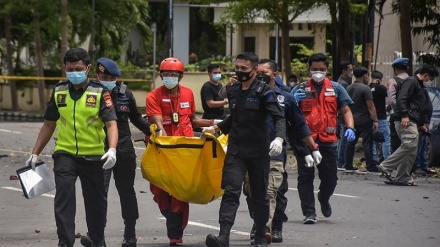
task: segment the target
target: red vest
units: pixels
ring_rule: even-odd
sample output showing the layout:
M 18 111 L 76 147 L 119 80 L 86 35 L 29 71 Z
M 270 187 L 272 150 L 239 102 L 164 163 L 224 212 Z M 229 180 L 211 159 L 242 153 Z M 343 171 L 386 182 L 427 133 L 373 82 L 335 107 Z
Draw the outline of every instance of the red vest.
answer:
M 330 143 L 337 142 L 337 137 L 336 133 L 337 125 L 337 98 L 331 81 L 327 78 L 325 78 L 319 97 L 316 92 L 316 97 L 304 99 L 300 102 L 300 107 L 304 114 L 308 126 L 312 133 L 313 139 L 319 138 L 320 142 Z M 310 88 L 311 92 L 316 90 L 310 78 L 305 85 L 306 89 Z

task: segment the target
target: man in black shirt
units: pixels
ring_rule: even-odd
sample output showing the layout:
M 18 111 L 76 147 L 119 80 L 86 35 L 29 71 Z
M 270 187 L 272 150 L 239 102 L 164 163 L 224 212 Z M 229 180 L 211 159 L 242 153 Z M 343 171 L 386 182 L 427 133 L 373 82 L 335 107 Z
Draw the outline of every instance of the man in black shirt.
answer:
M 373 97 L 373 101 L 376 108 L 376 112 L 379 124 L 379 130 L 384 136 L 385 140 L 382 144 L 382 153 L 383 159 L 387 159 L 391 155 L 390 146 L 390 129 L 386 113 L 386 108 L 387 88 L 381 84 L 383 75 L 380 71 L 374 71 L 371 73 L 372 83 L 371 81 L 370 86 L 372 93 Z M 381 157 L 378 157 L 376 147 L 376 142 L 373 142 L 373 160 L 378 163 L 381 161 Z
M 205 82 L 201 89 L 201 95 L 202 107 L 204 112 L 202 118 L 205 119 L 223 119 L 225 116 L 224 105 L 226 105 L 227 101 L 219 96 L 219 92 L 223 85 L 220 83 L 221 75 L 221 70 L 220 65 L 216 64 L 212 64 L 208 66 L 209 81 Z
M 218 130 L 228 135 L 228 147 L 222 177 L 222 187 L 225 191 L 222 200 L 219 213 L 220 233 L 218 237 L 210 233 L 205 240 L 208 247 L 224 247 L 229 246 L 229 237 L 231 228 L 234 223 L 237 210 L 239 206 L 239 200 L 246 172 L 248 172 L 252 194 L 252 204 L 254 211 L 254 221 L 256 226 L 255 239 L 255 247 L 264 247 L 268 245 L 265 236 L 265 230 L 269 214 L 269 203 L 267 195 L 268 177 L 270 164 L 268 156 L 275 156 L 281 153 L 286 133 L 286 121 L 281 108 L 272 89 L 263 82 L 256 79 L 259 58 L 256 54 L 248 52 L 237 55 L 235 63 L 235 71 L 239 82 L 229 87 L 227 93 L 231 114 L 222 122 L 210 127 L 205 127 L 203 131 L 212 133 Z M 275 121 L 275 140 L 269 140 L 267 120 L 270 115 Z
M 353 142 L 347 142 L 345 156 L 346 165 L 345 163 L 346 172 L 356 172 L 357 168 L 353 167 L 353 161 L 355 149 L 355 145 L 360 137 L 362 137 L 363 150 L 368 172 L 378 172 L 377 168 L 373 161 L 372 152 L 372 128 L 378 128 L 379 126 L 375 107 L 371 90 L 367 85 L 369 80 L 368 71 L 365 67 L 360 66 L 354 69 L 353 73 L 356 79 L 353 84 L 347 87 L 347 92 L 354 102 L 354 104 L 350 107 L 353 114 L 355 131 L 356 136 Z

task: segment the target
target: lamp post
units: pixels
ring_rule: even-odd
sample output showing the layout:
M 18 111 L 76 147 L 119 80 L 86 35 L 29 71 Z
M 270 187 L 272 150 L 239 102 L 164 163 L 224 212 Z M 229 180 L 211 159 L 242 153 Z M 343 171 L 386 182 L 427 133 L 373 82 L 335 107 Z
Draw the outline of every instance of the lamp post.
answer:
M 156 70 L 156 38 L 157 26 L 155 22 L 154 21 L 151 25 L 151 29 L 153 33 L 153 76 L 152 80 L 153 84 L 153 89 L 155 89 Z

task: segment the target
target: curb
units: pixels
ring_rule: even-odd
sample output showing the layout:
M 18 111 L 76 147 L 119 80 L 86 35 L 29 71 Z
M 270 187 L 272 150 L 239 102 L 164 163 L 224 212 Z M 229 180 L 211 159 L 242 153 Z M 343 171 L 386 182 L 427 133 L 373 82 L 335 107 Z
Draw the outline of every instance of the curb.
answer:
M 5 111 L 0 111 L 0 121 L 7 122 L 25 121 L 32 122 L 43 122 L 44 120 L 43 115 L 39 114 L 23 112 Z

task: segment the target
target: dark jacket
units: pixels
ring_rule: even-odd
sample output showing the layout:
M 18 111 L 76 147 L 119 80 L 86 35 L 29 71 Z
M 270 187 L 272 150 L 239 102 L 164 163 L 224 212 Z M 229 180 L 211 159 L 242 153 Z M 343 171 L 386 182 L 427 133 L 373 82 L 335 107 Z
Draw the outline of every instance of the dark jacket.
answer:
M 136 127 L 146 135 L 148 136 L 151 134 L 149 129 L 150 125 L 142 116 L 138 111 L 135 99 L 131 91 L 127 89 L 125 84 L 121 84 L 117 83 L 119 84 L 111 91 L 112 100 L 115 106 L 116 113 L 117 117 L 118 137 L 118 142 L 117 149 L 119 153 L 126 154 L 130 154 L 134 155 L 135 153 L 131 137 L 130 125 L 129 120 Z M 107 139 L 106 141 L 106 147 L 107 145 Z
M 396 103 L 396 119 L 400 119 L 404 117 L 409 117 L 411 121 L 415 122 L 419 125 L 422 125 L 427 122 L 427 118 L 426 113 L 427 109 L 426 102 L 425 91 L 422 85 L 423 82 L 419 80 L 417 76 L 410 76 L 403 81 L 399 86 Z
M 229 107 L 231 114 L 226 117 L 226 119 L 217 125 L 224 134 L 229 134 L 228 139 L 228 154 L 236 155 L 241 158 L 257 158 L 269 156 L 269 143 L 273 140 L 269 140 L 267 121 L 268 116 L 272 115 L 275 125 L 275 136 L 286 140 L 286 122 L 283 111 L 277 101 L 275 94 L 272 89 L 262 82 L 255 80 L 248 90 L 241 90 L 242 84 L 238 83 L 230 87 L 227 91 L 227 95 L 229 103 Z

